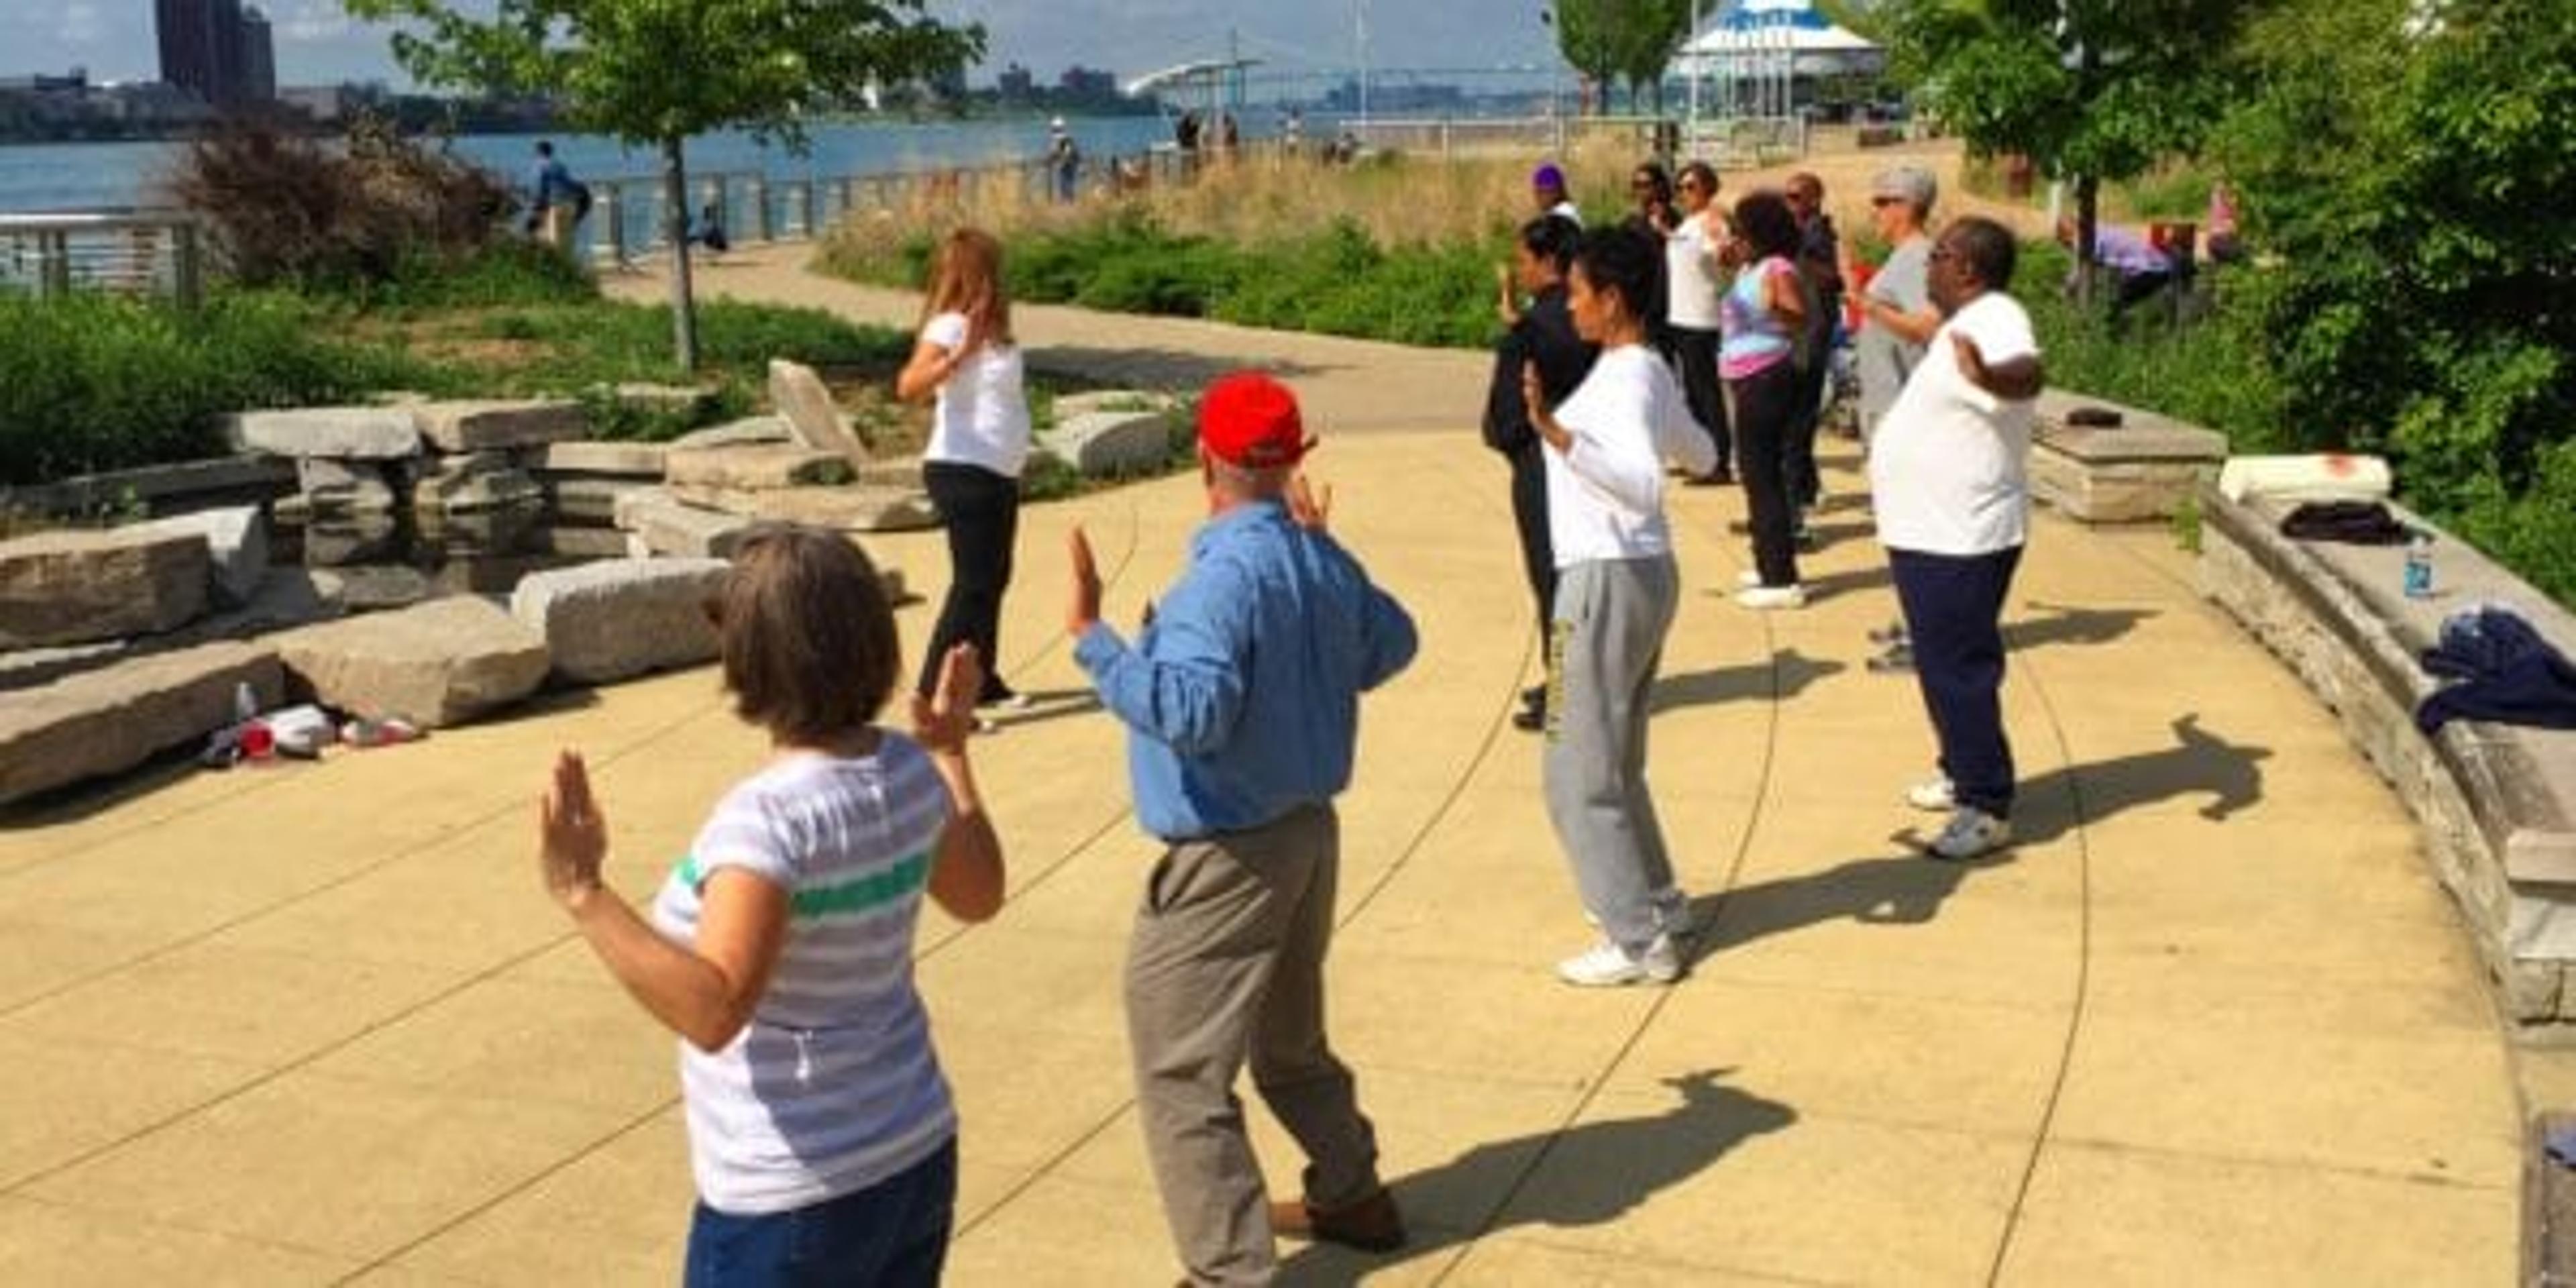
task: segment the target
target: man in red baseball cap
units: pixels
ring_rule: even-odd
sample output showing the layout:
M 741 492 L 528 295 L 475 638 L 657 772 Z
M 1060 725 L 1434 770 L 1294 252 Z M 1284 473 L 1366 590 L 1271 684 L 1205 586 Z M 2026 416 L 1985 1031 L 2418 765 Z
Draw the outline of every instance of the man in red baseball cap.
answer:
M 1193 538 L 1188 566 L 1132 645 L 1101 620 L 1102 584 L 1081 528 L 1069 534 L 1074 593 L 1066 624 L 1103 705 L 1126 724 L 1138 823 L 1165 844 L 1134 923 L 1125 989 L 1140 1120 L 1176 1247 L 1193 1284 L 1267 1284 L 1276 1272 L 1273 1232 L 1388 1251 L 1406 1239 L 1399 1212 L 1377 1173 L 1373 1128 L 1359 1110 L 1352 1073 L 1332 1053 L 1323 1028 L 1322 969 L 1332 930 L 1338 863 L 1337 795 L 1351 779 L 1359 697 L 1408 665 L 1418 642 L 1411 618 L 1332 537 L 1297 468 L 1310 446 L 1293 394 L 1266 375 L 1238 372 L 1215 381 L 1200 403 L 1199 455 L 1211 516 Z M 1232 1090 L 1247 1055 L 1259 1094 L 1309 1156 L 1300 1196 L 1270 1204 Z

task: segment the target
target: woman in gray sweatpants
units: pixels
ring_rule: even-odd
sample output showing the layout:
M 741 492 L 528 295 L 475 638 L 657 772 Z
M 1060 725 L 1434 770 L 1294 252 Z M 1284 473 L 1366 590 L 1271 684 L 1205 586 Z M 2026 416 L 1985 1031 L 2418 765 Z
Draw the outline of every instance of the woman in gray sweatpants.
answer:
M 1591 373 L 1559 409 L 1548 409 L 1534 369 L 1523 374 L 1533 427 L 1545 442 L 1551 545 L 1560 576 L 1551 621 L 1547 742 L 1542 765 L 1548 809 L 1588 912 L 1603 934 L 1593 947 L 1558 964 L 1560 978 L 1582 987 L 1669 982 L 1682 972 L 1678 939 L 1690 933 L 1686 899 L 1676 882 L 1644 774 L 1650 690 L 1677 603 L 1678 577 L 1662 501 L 1665 459 L 1676 459 L 1695 475 L 1715 468 L 1713 444 L 1693 418 L 1669 368 L 1646 344 L 1645 310 L 1663 250 L 1639 232 L 1615 228 L 1588 235 L 1575 257 L 1567 299 L 1577 333 L 1601 349 Z

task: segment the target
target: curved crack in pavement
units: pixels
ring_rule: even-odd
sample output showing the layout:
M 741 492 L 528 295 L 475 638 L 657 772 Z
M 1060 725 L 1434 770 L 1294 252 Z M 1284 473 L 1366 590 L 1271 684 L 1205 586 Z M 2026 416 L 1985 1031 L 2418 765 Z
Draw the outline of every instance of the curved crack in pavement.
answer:
M 2068 772 L 2072 817 L 2068 833 L 2075 839 L 2079 890 L 2078 913 L 2078 950 L 2074 1000 L 2046 1100 L 1986 1277 L 1989 1288 L 2000 1281 L 2064 1093 L 2075 1047 L 2083 1026 L 2089 992 L 2092 899 L 2088 815 L 2085 805 L 2083 776 L 2077 770 L 2064 724 L 2036 665 L 2026 658 L 2020 670 L 2047 715 L 2050 731 Z

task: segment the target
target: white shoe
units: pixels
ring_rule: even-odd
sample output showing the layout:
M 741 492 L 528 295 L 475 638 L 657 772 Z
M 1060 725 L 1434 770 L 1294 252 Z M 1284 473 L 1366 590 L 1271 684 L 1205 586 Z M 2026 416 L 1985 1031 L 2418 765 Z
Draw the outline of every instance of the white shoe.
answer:
M 1756 610 L 1779 610 L 1803 608 L 1807 602 L 1803 586 L 1793 584 L 1785 586 L 1758 585 L 1739 590 L 1733 598 L 1740 607 Z
M 1579 955 L 1561 961 L 1556 968 L 1561 981 L 1580 987 L 1615 987 L 1642 983 L 1669 984 L 1681 976 L 1680 958 L 1669 935 L 1660 933 L 1641 954 L 1634 956 L 1613 942 L 1603 940 Z
M 1958 862 L 1979 857 L 2010 844 L 2011 832 L 2008 821 L 1972 807 L 1963 806 L 1954 812 L 1940 834 L 1929 846 L 1932 856 Z
M 1012 713 L 1027 711 L 1033 706 L 1034 701 L 1030 694 L 1024 691 L 1016 691 L 1004 698 L 978 703 L 978 711 L 994 711 Z
M 1956 808 L 1955 784 L 1946 777 L 1937 777 L 1908 786 L 1904 794 L 1905 802 L 1915 809 L 1930 812 L 1948 812 Z
M 1736 585 L 1740 588 L 1755 588 L 1763 585 L 1762 575 L 1758 570 L 1749 569 L 1738 572 L 1736 579 Z

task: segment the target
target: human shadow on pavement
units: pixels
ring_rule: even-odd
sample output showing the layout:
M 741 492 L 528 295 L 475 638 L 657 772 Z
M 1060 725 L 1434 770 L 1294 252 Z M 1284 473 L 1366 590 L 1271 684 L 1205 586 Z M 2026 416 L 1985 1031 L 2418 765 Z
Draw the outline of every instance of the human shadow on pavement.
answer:
M 2056 769 L 2022 783 L 2017 794 L 2029 806 L 2016 810 L 2014 820 L 2016 843 L 2040 844 L 2060 837 L 2077 822 L 2068 809 L 2080 799 L 2084 825 L 2096 825 L 2127 810 L 2196 794 L 2209 797 L 2196 811 L 2205 819 L 2220 822 L 2264 798 L 2261 762 L 2274 756 L 2269 748 L 2235 743 L 2200 728 L 2198 713 L 2186 713 L 2170 722 L 2178 744 L 2171 748 Z
M 1840 661 L 1807 658 L 1794 648 L 1778 649 L 1768 660 L 1658 678 L 1649 695 L 1649 713 L 1659 714 L 1678 709 L 1737 701 L 1793 698 L 1819 680 L 1850 669 Z
M 1891 571 L 1882 561 L 1860 568 L 1808 578 L 1804 584 L 1808 600 L 1815 601 L 1863 591 L 1890 587 L 1893 583 Z
M 1792 1107 L 1720 1083 L 1732 1070 L 1713 1068 L 1662 1080 L 1680 1094 L 1680 1103 L 1659 1114 L 1598 1121 L 1476 1145 L 1446 1163 L 1391 1181 L 1398 1206 L 1407 1213 L 1479 1211 L 1474 1230 L 1411 1223 L 1406 1247 L 1374 1256 L 1320 1243 L 1298 1247 L 1280 1263 L 1280 1284 L 1348 1284 L 1364 1273 L 1438 1254 L 1465 1242 L 1513 1227 L 1568 1228 L 1602 1225 L 1623 1218 L 1658 1192 L 1714 1166 L 1735 1147 L 1756 1136 L 1785 1129 L 1798 1119 Z
M 1965 863 L 1934 860 L 1919 854 L 1857 859 L 1823 871 L 1745 885 L 1693 900 L 1693 918 L 1703 929 L 1690 951 L 1694 962 L 1783 933 L 1830 922 L 1851 921 L 1866 924 L 1909 925 L 1928 923 L 1971 874 L 2012 863 L 2009 850 L 1985 859 Z
M 1059 345 L 1031 345 L 1026 352 L 1030 368 L 1051 374 L 1076 376 L 1089 383 L 1139 386 L 1144 388 L 1194 391 L 1220 376 L 1247 367 L 1255 367 L 1286 380 L 1320 375 L 1326 369 L 1315 364 L 1284 361 L 1272 358 L 1253 363 L 1242 358 L 1158 348 L 1117 348 Z
M 2050 615 L 2008 623 L 2001 629 L 2008 648 L 2017 652 L 2053 644 L 2100 644 L 2114 641 L 2130 633 L 2141 621 L 2158 616 L 2159 610 L 2127 608 L 2087 608 L 2030 601 L 2024 606 Z

